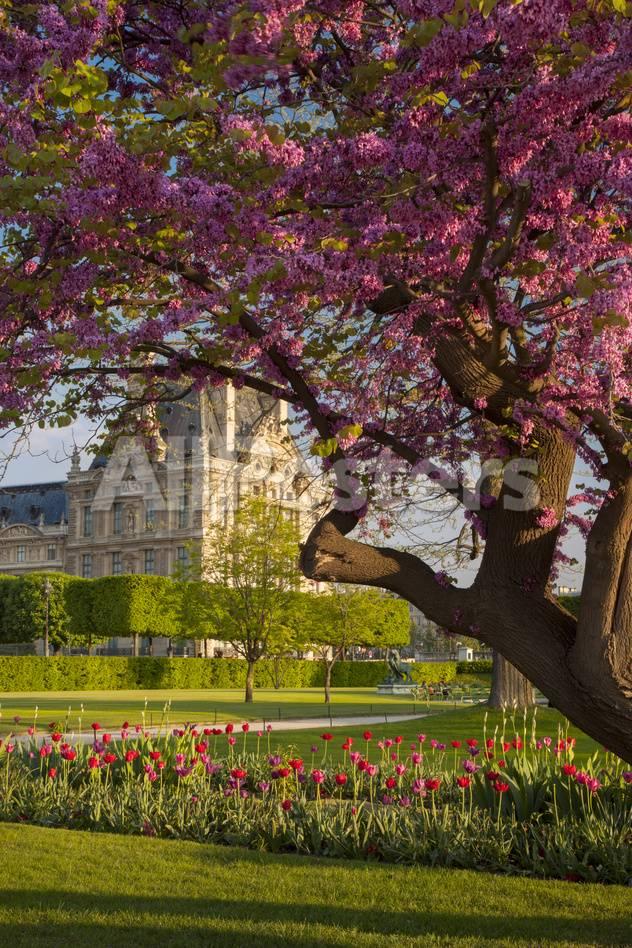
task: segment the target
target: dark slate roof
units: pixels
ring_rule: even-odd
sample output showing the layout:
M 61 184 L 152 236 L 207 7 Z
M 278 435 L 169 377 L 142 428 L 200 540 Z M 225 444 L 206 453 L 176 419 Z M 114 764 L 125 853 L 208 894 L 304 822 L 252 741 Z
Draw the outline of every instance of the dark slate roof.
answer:
M 109 457 L 105 455 L 96 455 L 90 465 L 89 470 L 94 470 L 101 469 L 106 467 L 108 463 Z
M 62 516 L 67 523 L 68 513 L 68 507 L 66 489 L 66 482 L 56 482 L 40 484 L 12 486 L 0 488 L 0 522 L 4 521 L 6 525 L 19 524 L 30 524 L 36 527 L 40 521 L 40 515 L 44 513 L 44 523 L 48 525 L 59 524 Z

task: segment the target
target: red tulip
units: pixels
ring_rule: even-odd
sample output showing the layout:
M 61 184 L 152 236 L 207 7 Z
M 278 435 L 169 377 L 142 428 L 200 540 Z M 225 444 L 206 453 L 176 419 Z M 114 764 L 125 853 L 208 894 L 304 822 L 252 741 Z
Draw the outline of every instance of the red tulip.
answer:
M 250 727 L 249 723 L 245 722 L 244 722 L 241 727 L 243 732 L 246 733 L 249 731 Z
M 53 732 L 51 735 L 51 740 L 56 743 L 60 742 L 63 735 L 59 732 Z
M 344 786 L 347 782 L 347 775 L 343 773 L 339 773 L 335 775 L 335 781 L 338 786 Z
M 369 741 L 373 738 L 373 733 L 369 730 L 365 730 L 363 733 L 363 738 L 365 741 Z
M 509 790 L 509 784 L 499 781 L 494 782 L 494 789 L 497 793 L 501 794 Z
M 103 754 L 103 760 L 105 763 L 109 765 L 115 762 L 117 758 L 115 754 L 111 752 L 110 752 Z
M 322 740 L 327 742 L 332 740 L 333 738 L 333 734 L 327 732 L 322 734 L 321 737 Z
M 441 781 L 439 778 L 430 778 L 425 781 L 425 786 L 427 790 L 433 792 L 439 789 Z
M 103 733 L 101 739 L 104 744 L 108 744 L 110 743 L 112 739 L 112 735 L 109 733 Z
M 156 750 L 154 750 L 149 752 L 149 756 L 151 760 L 159 760 L 161 756 L 161 752 Z
M 562 769 L 564 775 L 569 776 L 573 776 L 577 771 L 577 766 L 570 764 L 563 764 Z
M 490 771 L 486 773 L 486 779 L 492 783 L 498 779 L 500 775 L 498 772 L 494 771 Z
M 48 778 L 52 780 L 56 779 L 57 773 L 57 768 L 54 767 L 50 767 L 48 771 Z
M 101 730 L 101 725 L 98 723 L 92 723 L 91 726 L 91 730 L 92 728 L 95 732 Z
M 454 740 L 452 741 L 451 742 L 451 746 L 458 749 L 462 746 L 462 742 L 459 740 Z
M 457 783 L 460 788 L 467 788 L 471 783 L 471 779 L 467 776 L 458 776 L 457 779 Z
M 284 811 L 290 811 L 292 808 L 292 801 L 288 799 L 286 799 L 282 801 L 281 806 Z
M 88 760 L 88 765 L 89 769 L 95 769 L 99 767 L 99 761 L 97 757 L 91 756 Z
M 397 782 L 395 778 L 394 777 L 390 777 L 386 779 L 385 784 L 388 789 L 392 789 L 396 787 L 397 786 Z
M 231 734 L 234 730 L 234 726 L 232 723 L 228 723 L 225 727 L 225 733 L 227 734 Z
M 470 747 L 474 747 L 478 746 L 478 740 L 476 739 L 471 738 L 466 740 L 466 744 Z
M 242 769 L 236 768 L 231 771 L 231 776 L 236 780 L 244 780 L 247 776 L 247 772 Z

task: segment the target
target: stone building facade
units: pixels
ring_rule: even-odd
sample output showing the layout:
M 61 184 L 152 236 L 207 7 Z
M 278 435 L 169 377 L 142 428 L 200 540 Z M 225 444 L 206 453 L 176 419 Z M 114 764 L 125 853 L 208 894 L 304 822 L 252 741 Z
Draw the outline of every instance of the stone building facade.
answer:
M 316 483 L 290 433 L 285 405 L 253 392 L 228 386 L 179 397 L 157 409 L 151 454 L 139 437 L 120 436 L 109 456 L 98 457 L 83 471 L 77 452 L 73 457 L 66 482 L 0 487 L 0 572 L 18 575 L 33 571 L 54 570 L 89 578 L 127 573 L 174 575 L 187 565 L 192 541 L 203 546 L 210 523 L 227 522 L 243 496 L 265 496 L 280 503 L 305 536 L 326 503 L 326 492 Z M 116 640 L 122 650 L 127 646 L 124 640 Z

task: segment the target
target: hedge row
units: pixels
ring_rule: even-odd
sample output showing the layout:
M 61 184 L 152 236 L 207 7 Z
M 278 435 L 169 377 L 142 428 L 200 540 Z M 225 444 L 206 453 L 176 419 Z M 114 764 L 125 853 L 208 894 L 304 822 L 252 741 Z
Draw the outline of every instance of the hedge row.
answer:
M 133 657 L 0 656 L 0 692 L 157 689 L 164 688 L 189 689 L 220 689 L 243 688 L 245 684 L 246 664 L 243 660 L 226 658 L 200 659 Z M 256 664 L 255 687 L 270 688 L 277 682 L 284 688 L 320 687 L 324 684 L 323 669 L 320 663 L 306 660 L 284 659 L 279 661 L 263 660 Z M 372 687 L 389 673 L 384 662 L 339 662 L 333 668 L 332 685 L 339 687 Z M 414 681 L 431 683 L 454 680 L 456 673 L 456 663 L 432 663 L 415 663 L 413 670 Z
M 470 674 L 474 675 L 479 674 L 492 674 L 492 659 L 479 659 L 478 660 L 468 661 L 461 661 L 456 663 L 456 674 Z

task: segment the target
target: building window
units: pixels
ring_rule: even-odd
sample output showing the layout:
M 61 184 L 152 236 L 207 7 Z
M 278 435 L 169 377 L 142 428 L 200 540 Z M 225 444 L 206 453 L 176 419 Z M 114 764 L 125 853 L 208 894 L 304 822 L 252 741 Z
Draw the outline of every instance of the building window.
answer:
M 156 511 L 155 507 L 152 503 L 148 503 L 146 507 L 145 524 L 145 530 L 154 530 L 156 526 Z
M 144 551 L 144 570 L 145 574 L 155 574 L 155 549 L 149 549 Z
M 189 494 L 183 494 L 180 498 L 178 513 L 178 528 L 183 529 L 189 526 Z
M 189 556 L 188 549 L 183 546 L 178 546 L 176 552 L 176 557 L 177 565 L 183 569 L 189 566 Z
M 113 513 L 113 533 L 117 535 L 122 533 L 122 523 L 123 507 L 122 503 L 113 503 L 112 509 Z
M 93 524 L 92 509 L 89 507 L 85 507 L 83 510 L 83 537 L 91 537 L 92 535 Z
M 83 554 L 82 559 L 82 574 L 83 578 L 92 578 L 92 554 Z
M 47 557 L 48 561 L 57 559 L 57 553 L 55 545 L 49 545 L 47 551 Z
M 112 555 L 111 571 L 112 575 L 120 575 L 122 572 L 122 567 L 121 552 L 113 552 Z
M 25 562 L 26 558 L 26 547 L 23 545 L 19 545 L 17 548 L 17 563 L 21 563 Z

